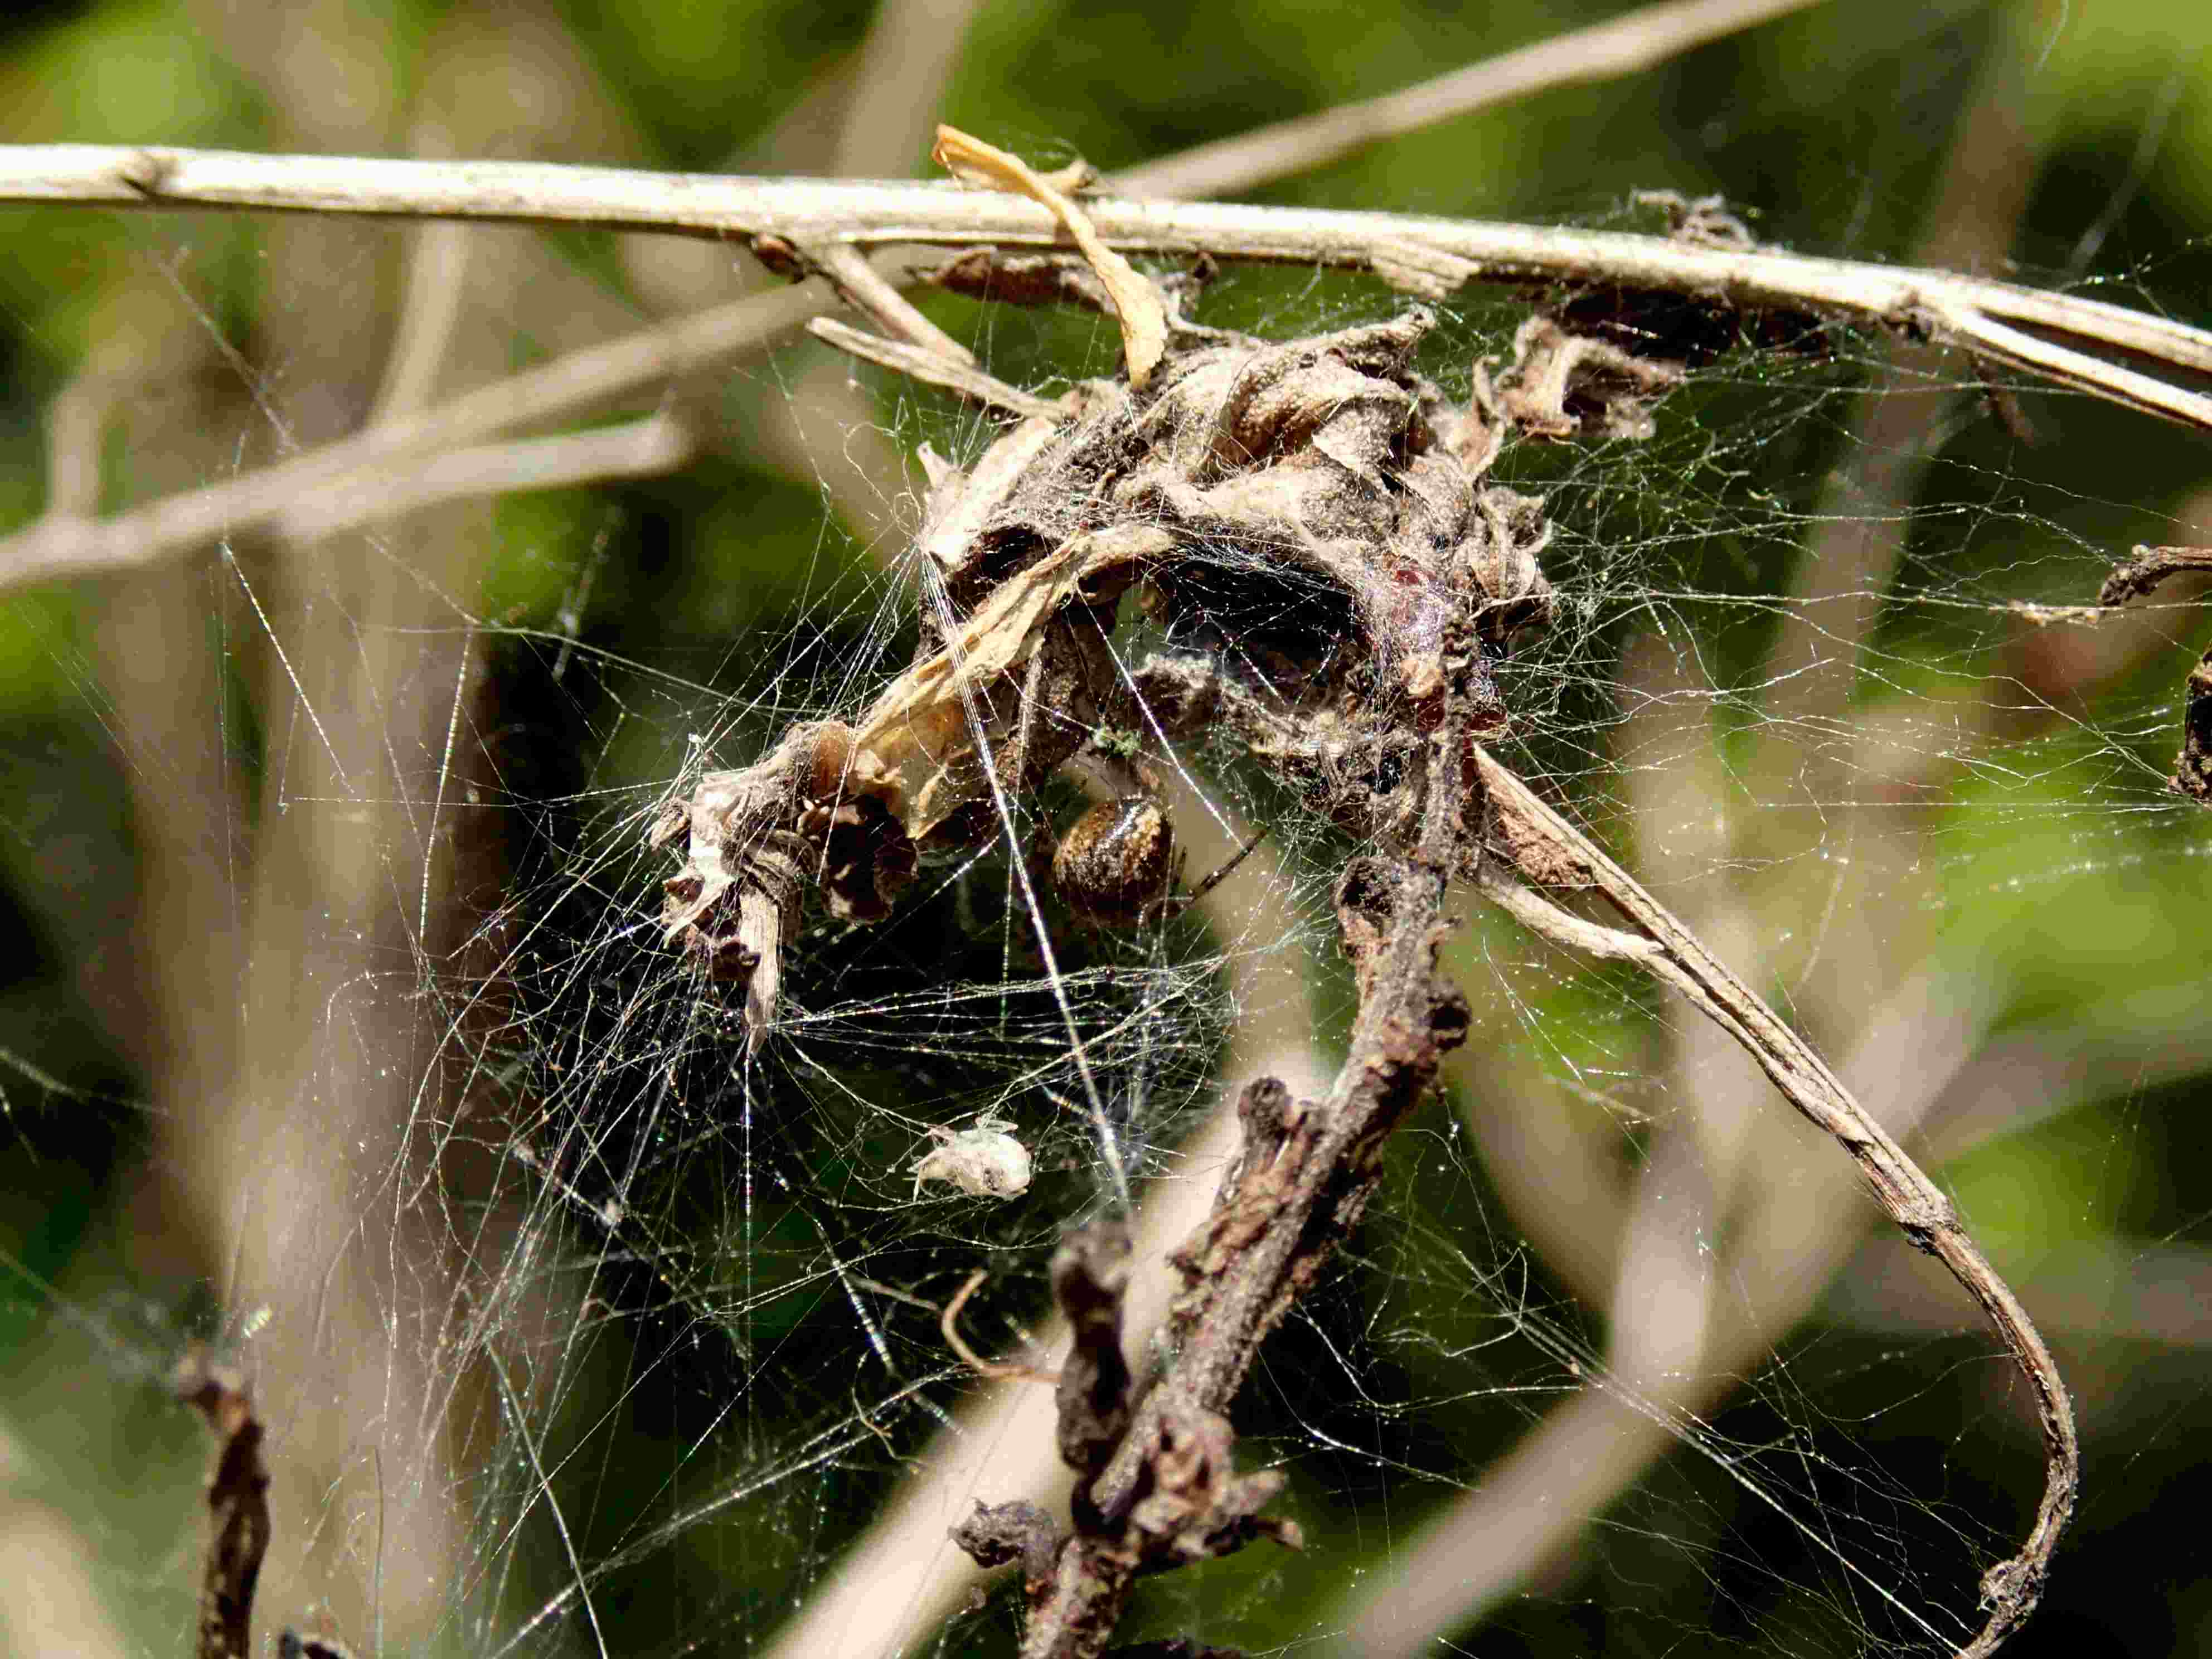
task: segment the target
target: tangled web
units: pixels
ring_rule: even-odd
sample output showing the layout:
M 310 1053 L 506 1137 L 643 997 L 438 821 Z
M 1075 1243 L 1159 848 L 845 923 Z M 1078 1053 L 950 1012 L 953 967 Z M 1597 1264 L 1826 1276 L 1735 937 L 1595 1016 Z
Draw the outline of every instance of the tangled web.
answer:
M 365 975 L 318 1018 L 335 1050 L 286 1103 L 301 1112 L 354 1067 L 404 1075 L 398 1127 L 328 1151 L 342 1222 L 316 1269 L 374 1316 L 289 1334 L 299 1360 L 258 1389 L 279 1477 L 304 1395 L 353 1419 L 310 1517 L 279 1513 L 276 1561 L 356 1647 L 456 1653 L 1013 1652 L 1024 1626 L 1023 1571 L 984 1574 L 945 1539 L 974 1502 L 1067 1503 L 1050 1441 L 1054 1254 L 1078 1225 L 1119 1217 L 1156 1263 L 1198 1223 L 1233 1151 L 1239 1086 L 1265 1074 L 1317 1097 L 1341 1057 L 1358 989 L 1338 944 L 1338 880 L 1358 855 L 1410 844 L 1454 627 L 1476 635 L 1459 692 L 1485 744 L 1638 872 L 1822 1048 L 1887 1127 L 1939 1164 L 2033 1129 L 2006 1082 L 2067 1044 L 2115 1050 L 2141 1035 L 2187 952 L 2144 945 L 2146 993 L 2059 1018 L 2081 979 L 2046 936 L 2117 882 L 2186 883 L 2203 835 L 2163 788 L 2179 732 L 2175 625 L 2093 624 L 2076 611 L 2130 542 L 2181 539 L 2159 514 L 2045 483 L 2001 410 L 2027 390 L 1811 319 L 1597 299 L 1542 310 L 1464 300 L 1418 309 L 1374 285 L 1246 275 L 1197 300 L 1162 392 L 1086 378 L 1108 343 L 1064 317 L 982 306 L 963 313 L 992 370 L 1066 411 L 1012 425 L 895 378 L 868 382 L 872 429 L 930 473 L 872 545 L 840 530 L 838 485 L 722 633 L 688 618 L 681 586 L 599 577 L 661 559 L 681 491 L 641 489 L 593 520 L 561 605 L 518 617 L 447 592 L 422 660 L 463 665 L 438 751 L 393 762 L 453 823 L 448 939 Z M 1471 1006 L 1468 1041 L 1380 1153 L 1375 1194 L 1270 1339 L 1232 1411 L 1238 1470 L 1267 1473 L 1266 1527 L 1143 1583 L 1117 1639 L 1271 1653 L 1459 1651 L 1951 1652 L 1976 1629 L 1981 1576 L 2011 1554 L 2034 1498 L 2033 1417 L 1972 1307 L 1888 1239 L 1844 1163 L 1694 1011 L 1632 965 L 1580 961 L 1478 902 L 1468 866 L 1441 962 Z M 273 786 L 338 715 L 308 681 L 264 720 Z M 348 1052 L 351 999 L 404 1009 L 398 1053 Z M 285 643 L 228 555 L 216 585 L 257 650 Z M 212 1321 L 251 1370 L 263 1337 L 245 1286 Z M 797 347 L 738 391 L 815 397 Z M 365 1613 L 330 1588 L 348 1572 L 386 1585 L 392 1609 Z M 422 846 L 386 817 L 384 869 L 427 868 Z M 1127 1352 L 1139 1373 L 1163 1356 L 1132 1302 Z M 2097 1092 L 2080 1079 L 2045 1091 L 2041 1112 Z M 188 1571 L 146 1587 L 172 1620 Z

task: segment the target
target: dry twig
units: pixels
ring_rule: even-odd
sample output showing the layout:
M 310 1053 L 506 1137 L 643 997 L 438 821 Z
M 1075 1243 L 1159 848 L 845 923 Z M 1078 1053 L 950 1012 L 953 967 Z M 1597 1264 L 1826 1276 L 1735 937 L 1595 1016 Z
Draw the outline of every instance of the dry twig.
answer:
M 180 1362 L 172 1384 L 178 1399 L 200 1411 L 218 1441 L 216 1465 L 209 1480 L 207 1502 L 213 1524 L 205 1560 L 198 1626 L 198 1659 L 246 1659 L 251 1651 L 250 1628 L 255 1589 L 270 1531 L 266 1493 L 270 1479 L 259 1455 L 263 1431 L 240 1377 L 195 1351 Z
M 2179 546 L 2136 546 L 2129 561 L 2113 569 L 2099 589 L 2098 605 L 2107 607 L 2120 605 L 2133 599 L 2150 594 L 2169 577 L 2189 571 L 2212 572 L 2212 548 Z
M 1608 232 L 1560 230 L 1378 213 L 1088 198 L 1082 210 L 1101 244 L 1122 252 L 1270 261 L 1368 270 L 1398 249 L 1463 263 L 1467 282 L 1583 285 L 1717 297 L 1734 307 L 1807 309 L 1929 339 L 2143 411 L 2212 430 L 2212 397 L 2191 388 L 2191 378 L 2212 375 L 2212 334 L 2110 304 L 1955 275 Z M 445 162 L 83 145 L 0 147 L 0 201 L 148 209 L 208 208 L 578 225 L 772 243 L 780 248 L 882 247 L 908 242 L 955 247 L 1054 248 L 1066 233 L 1051 210 L 1023 198 L 941 185 L 744 179 L 510 162 Z M 2168 380 L 2094 355 L 2101 350 L 2146 360 L 2174 374 Z
M 2071 1404 L 2052 1357 L 2020 1303 L 1965 1231 L 1948 1198 L 1854 1099 L 1823 1060 L 1658 901 L 1486 750 L 1478 756 L 1483 781 L 1514 863 L 1537 885 L 1596 890 L 1638 930 L 1608 942 L 1599 931 L 1544 904 L 1516 900 L 1510 908 L 1517 919 L 1567 947 L 1639 962 L 1692 1001 L 1750 1054 L 1791 1103 L 1851 1156 L 1875 1200 L 1915 1246 L 1938 1258 L 1982 1307 L 2030 1385 L 2045 1437 L 2045 1487 L 2034 1524 L 2020 1553 L 1984 1574 L 1981 1598 L 1990 1614 L 1983 1630 L 1960 1651 L 1960 1659 L 1992 1653 L 2033 1612 L 2075 1502 L 2079 1476 L 2079 1446 Z

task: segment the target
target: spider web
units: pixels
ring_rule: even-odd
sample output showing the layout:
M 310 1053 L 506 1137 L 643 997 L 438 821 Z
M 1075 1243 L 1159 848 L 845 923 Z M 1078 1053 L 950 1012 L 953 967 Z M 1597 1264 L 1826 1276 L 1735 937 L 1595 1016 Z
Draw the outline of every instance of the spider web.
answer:
M 1263 1072 L 1316 1093 L 1340 1057 L 1352 1003 L 1329 899 L 1346 839 L 1224 743 L 1146 744 L 1196 880 L 1256 830 L 1262 850 L 1189 914 L 1112 932 L 1084 927 L 1051 889 L 1040 850 L 1085 804 L 1071 785 L 1012 804 L 988 845 L 933 859 L 880 924 L 810 918 L 788 951 L 777 1028 L 752 1049 L 734 1006 L 663 940 L 656 816 L 708 769 L 756 759 L 796 721 L 850 715 L 909 661 L 932 586 L 913 549 L 921 446 L 972 463 L 997 430 L 941 396 L 785 344 L 717 388 L 732 428 L 778 423 L 800 471 L 710 462 L 681 479 L 501 507 L 496 554 L 446 555 L 391 527 L 337 538 L 314 562 L 229 544 L 173 590 L 208 625 L 217 668 L 187 722 L 250 783 L 187 834 L 248 943 L 210 1017 L 232 1046 L 230 1109 L 101 1078 L 66 1030 L 7 1049 L 9 1157 L 27 1183 L 96 1121 L 241 1238 L 211 1289 L 179 1295 L 109 1244 L 15 1246 L 19 1335 L 3 1421 L 102 1579 L 120 1651 L 172 1650 L 191 1620 L 199 1442 L 153 1395 L 181 1337 L 216 1341 L 254 1377 L 278 1486 L 264 1620 L 319 1620 L 362 1649 L 428 1653 L 1012 1652 L 1019 1586 L 975 1576 L 942 1537 L 965 1503 L 1060 1492 L 1034 1382 L 978 1378 L 942 1334 L 945 1306 L 978 1273 L 960 1328 L 981 1352 L 1049 1365 L 1048 1259 L 1070 1225 L 1127 1208 L 1157 1258 L 1194 1223 L 1225 1158 L 1224 1102 Z M 2094 623 L 2073 612 L 2127 545 L 2188 539 L 2183 447 L 2127 422 L 2136 466 L 2110 471 L 2122 416 L 2021 385 L 1994 387 L 2061 441 L 2029 450 L 1974 366 L 1829 327 L 1814 340 L 1739 340 L 1661 404 L 1652 435 L 1509 446 L 1492 477 L 1547 502 L 1556 619 L 1496 668 L 1513 726 L 1496 750 L 1613 850 L 1826 1052 L 1874 1112 L 1937 1169 L 2002 1267 L 2057 1272 L 2148 1214 L 2175 1245 L 2205 1214 L 2185 1188 L 2146 1208 L 2172 1086 L 2197 1073 L 2203 830 L 2164 789 L 2199 629 L 2193 604 Z M 1966 1303 L 1888 1236 L 1843 1166 L 1717 1032 L 1635 971 L 1580 964 L 1467 898 L 1447 957 L 1478 1018 L 1448 1083 L 1391 1144 L 1388 1178 L 1353 1243 L 1271 1340 L 1235 1413 L 1243 1466 L 1281 1470 L 1304 1553 L 1267 1545 L 1148 1583 L 1121 1638 L 1190 1637 L 1255 1652 L 1949 1652 L 1977 1626 L 1977 1580 L 2015 1547 L 2038 1478 L 2030 1402 Z M 1115 340 L 1091 319 L 938 302 L 1000 378 L 1050 392 L 1113 367 Z M 1405 301 L 1353 278 L 1264 270 L 1224 276 L 1200 318 L 1279 339 L 1389 318 Z M 137 810 L 198 776 L 102 686 L 115 645 L 44 641 Z M 1005 1200 L 915 1179 L 933 1132 L 1009 1125 L 1035 1173 Z M 1422 368 L 1463 400 L 1479 360 L 1504 361 L 1523 307 L 1461 296 L 1423 346 Z M 251 451 L 287 430 L 303 362 L 260 376 L 230 441 Z M 1131 604 L 1112 641 L 1124 664 L 1168 643 Z M 161 1470 L 161 1509 L 92 1474 L 144 1463 Z M 2151 294 L 2182 291 L 2194 249 L 2139 276 Z

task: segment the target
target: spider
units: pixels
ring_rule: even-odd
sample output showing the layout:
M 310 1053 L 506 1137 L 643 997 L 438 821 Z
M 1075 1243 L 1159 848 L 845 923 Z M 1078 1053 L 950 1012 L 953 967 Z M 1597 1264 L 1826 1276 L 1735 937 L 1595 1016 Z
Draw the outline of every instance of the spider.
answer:
M 1050 860 L 1051 879 L 1063 898 L 1082 920 L 1099 927 L 1130 927 L 1173 919 L 1210 892 L 1256 848 L 1264 833 L 1255 836 L 1188 895 L 1170 895 L 1182 860 L 1169 816 L 1157 799 L 1147 793 L 1127 793 L 1091 805 L 1060 839 Z

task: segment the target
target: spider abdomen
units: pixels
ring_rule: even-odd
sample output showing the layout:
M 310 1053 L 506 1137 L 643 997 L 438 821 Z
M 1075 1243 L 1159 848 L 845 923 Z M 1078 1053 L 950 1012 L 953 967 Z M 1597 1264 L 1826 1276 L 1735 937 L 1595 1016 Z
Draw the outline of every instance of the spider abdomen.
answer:
M 1139 926 L 1166 898 L 1175 876 L 1176 851 L 1172 823 L 1158 802 L 1147 795 L 1130 794 L 1092 805 L 1060 839 L 1052 859 L 1053 883 L 1072 908 L 1086 920 L 1102 927 Z

